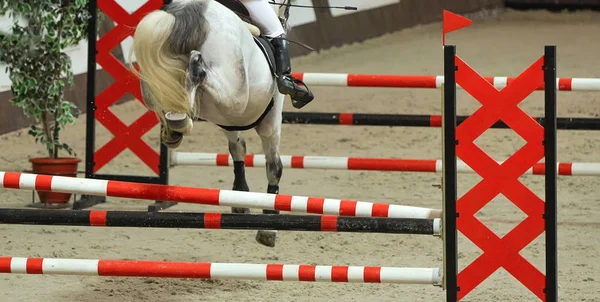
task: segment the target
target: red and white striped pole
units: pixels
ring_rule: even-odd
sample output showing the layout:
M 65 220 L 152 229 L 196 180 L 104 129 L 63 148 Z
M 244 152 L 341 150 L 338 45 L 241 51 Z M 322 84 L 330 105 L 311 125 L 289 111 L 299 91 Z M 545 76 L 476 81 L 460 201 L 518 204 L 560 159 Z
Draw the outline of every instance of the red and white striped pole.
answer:
M 395 75 L 361 74 L 329 73 L 293 73 L 294 77 L 303 81 L 308 85 L 317 86 L 336 86 L 359 87 L 380 87 L 403 88 L 440 88 L 444 81 L 444 76 L 412 75 Z M 563 91 L 600 91 L 600 78 L 557 78 L 558 90 Z M 503 88 L 515 78 L 511 77 L 485 77 L 487 81 L 499 89 Z M 538 90 L 543 90 L 543 87 L 539 87 Z
M 311 169 L 365 170 L 378 171 L 421 172 L 425 172 L 442 173 L 442 160 L 397 159 L 387 158 L 330 157 L 326 156 L 306 156 L 282 155 L 281 158 L 284 168 Z M 211 166 L 233 166 L 233 161 L 230 155 L 225 153 L 221 154 L 211 153 L 179 152 L 171 152 L 171 166 L 186 165 Z M 558 163 L 557 170 L 559 175 L 566 176 L 600 176 L 600 163 L 564 163 Z M 245 156 L 245 164 L 249 167 L 265 167 L 266 163 L 265 158 L 263 154 L 250 154 Z M 544 175 L 545 171 L 544 163 L 537 163 L 530 169 L 524 174 Z M 467 165 L 461 161 L 457 161 L 457 173 L 476 173 Z
M 433 218 L 441 218 L 441 210 L 391 204 L 374 203 L 351 200 L 332 199 L 319 197 L 310 197 L 263 193 L 174 186 L 138 183 L 118 181 L 32 174 L 13 172 L 0 172 L 0 188 L 18 189 L 57 192 L 81 194 L 138 199 L 154 200 L 234 207 L 265 209 L 294 212 L 344 216 L 435 219 Z
M 58 259 L 54 258 L 36 258 L 0 257 L 0 273 L 20 274 L 75 275 L 127 277 L 191 278 L 278 281 L 323 282 L 378 283 L 441 285 L 441 270 L 437 268 L 409 268 L 366 266 L 325 266 L 278 264 L 215 263 L 118 260 Z

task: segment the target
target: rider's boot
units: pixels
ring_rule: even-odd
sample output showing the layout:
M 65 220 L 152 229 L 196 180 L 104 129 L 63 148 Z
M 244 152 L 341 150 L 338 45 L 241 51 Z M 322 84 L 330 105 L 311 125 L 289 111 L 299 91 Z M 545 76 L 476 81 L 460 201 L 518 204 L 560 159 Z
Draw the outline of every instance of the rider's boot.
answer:
M 285 34 L 272 38 L 271 42 L 275 50 L 274 54 L 276 62 L 276 69 L 278 89 L 280 93 L 290 95 L 292 100 L 292 104 L 295 108 L 299 109 L 311 102 L 314 98 L 313 94 L 303 82 L 292 77 L 291 72 L 291 64 L 288 52 L 288 42 L 286 39 Z

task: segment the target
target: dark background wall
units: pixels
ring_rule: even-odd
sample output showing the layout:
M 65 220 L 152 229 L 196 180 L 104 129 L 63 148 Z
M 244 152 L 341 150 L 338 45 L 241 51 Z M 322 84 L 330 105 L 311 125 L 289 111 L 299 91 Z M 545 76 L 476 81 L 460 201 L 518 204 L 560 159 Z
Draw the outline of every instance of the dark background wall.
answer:
M 444 9 L 460 14 L 476 12 L 485 9 L 502 7 L 505 0 L 403 0 L 399 3 L 352 14 L 333 17 L 329 10 L 321 9 L 315 10 L 317 22 L 294 27 L 289 38 L 300 41 L 316 49 L 323 49 L 353 42 L 358 42 L 388 33 L 417 25 L 441 21 Z M 295 46 L 292 50 L 292 55 L 303 55 L 309 51 Z M 314 6 L 328 5 L 328 0 L 313 0 Z
M 330 48 L 352 42 L 358 42 L 388 33 L 420 24 L 424 24 L 441 21 L 444 9 L 460 14 L 466 14 L 486 9 L 502 7 L 506 5 L 514 8 L 547 7 L 554 8 L 564 6 L 580 8 L 589 6 L 600 7 L 600 0 L 431 0 L 402 0 L 400 3 L 383 7 L 335 17 L 326 9 L 315 9 L 316 22 L 302 25 L 293 28 L 289 38 L 307 44 L 318 50 Z M 0 134 L 16 130 L 28 126 L 31 122 L 22 114 L 21 110 L 10 103 L 11 93 L 8 91 L 0 93 Z M 86 109 L 86 73 L 75 76 L 74 87 L 68 87 L 65 93 L 67 99 L 77 104 L 83 113 Z M 112 83 L 112 78 L 103 71 L 96 71 L 96 95 Z M 101 36 L 113 28 L 112 19 L 103 18 L 99 28 Z M 299 56 L 308 53 L 307 49 L 292 46 L 290 50 L 291 56 Z M 119 46 L 112 53 L 123 62 L 123 54 Z M 329 5 L 327 0 L 314 0 L 313 5 L 318 6 Z M 118 102 L 127 101 L 123 99 Z
M 510 8 L 517 9 L 548 9 L 553 11 L 557 11 L 565 9 L 583 9 L 600 10 L 600 0 L 505 0 L 505 5 Z

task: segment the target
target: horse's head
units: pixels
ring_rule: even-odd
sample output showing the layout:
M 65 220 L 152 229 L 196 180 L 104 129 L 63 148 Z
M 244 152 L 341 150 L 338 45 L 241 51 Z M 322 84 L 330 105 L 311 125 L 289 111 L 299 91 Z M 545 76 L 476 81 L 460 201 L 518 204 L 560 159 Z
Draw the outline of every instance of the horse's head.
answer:
M 173 112 L 165 112 L 162 118 L 163 118 L 165 122 L 164 126 L 163 140 L 168 147 L 175 148 L 180 144 L 183 135 L 191 133 L 193 126 L 193 116 L 191 117 L 187 113 Z M 206 77 L 206 68 L 200 52 L 195 50 L 190 52 L 187 70 L 186 69 L 185 84 L 186 92 L 189 98 L 190 108 L 195 108 L 195 103 L 197 95 L 198 87 L 203 84 Z

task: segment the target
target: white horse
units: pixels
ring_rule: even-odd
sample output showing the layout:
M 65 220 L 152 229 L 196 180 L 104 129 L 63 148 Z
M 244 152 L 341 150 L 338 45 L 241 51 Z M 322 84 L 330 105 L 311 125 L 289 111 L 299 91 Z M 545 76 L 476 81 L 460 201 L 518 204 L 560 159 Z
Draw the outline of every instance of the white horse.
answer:
M 229 151 L 234 161 L 234 176 L 233 190 L 249 191 L 245 176 L 244 158 L 246 154 L 245 140 L 240 136 L 240 131 L 255 129 L 261 139 L 266 161 L 266 168 L 268 183 L 268 193 L 278 193 L 282 169 L 279 147 L 284 96 L 278 92 L 276 80 L 268 61 L 255 41 L 248 26 L 234 12 L 217 2 L 210 0 L 176 0 L 161 9 L 148 14 L 141 20 L 135 32 L 133 50 L 138 63 L 144 101 L 149 108 L 157 113 L 163 127 L 162 141 L 172 149 L 179 146 L 185 134 L 191 133 L 194 118 L 200 118 L 222 127 L 228 140 Z M 276 231 L 267 230 L 257 232 L 256 241 L 271 248 L 275 245 Z M 248 208 L 232 208 L 233 213 L 250 213 Z M 278 214 L 278 211 L 263 210 L 268 214 Z

